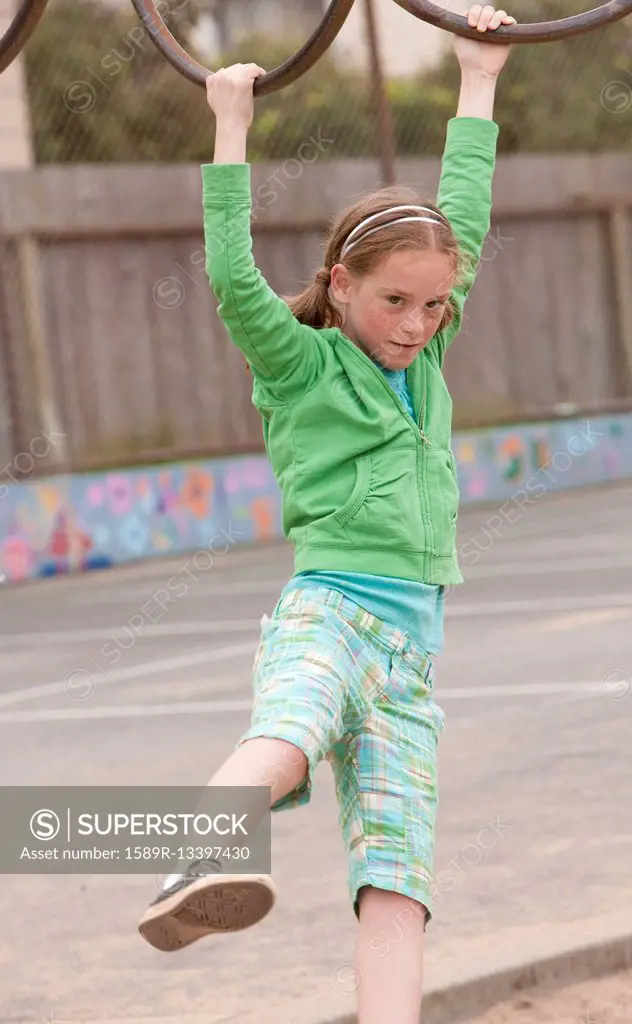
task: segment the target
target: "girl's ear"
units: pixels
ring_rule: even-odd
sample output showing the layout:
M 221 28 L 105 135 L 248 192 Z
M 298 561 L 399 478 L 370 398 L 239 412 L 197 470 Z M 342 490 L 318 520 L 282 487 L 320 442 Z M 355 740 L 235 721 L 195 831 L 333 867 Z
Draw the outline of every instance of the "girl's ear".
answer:
M 352 278 L 348 269 L 342 263 L 337 263 L 331 269 L 331 276 L 330 287 L 333 298 L 338 302 L 346 304 L 349 300 L 349 295 L 352 284 Z

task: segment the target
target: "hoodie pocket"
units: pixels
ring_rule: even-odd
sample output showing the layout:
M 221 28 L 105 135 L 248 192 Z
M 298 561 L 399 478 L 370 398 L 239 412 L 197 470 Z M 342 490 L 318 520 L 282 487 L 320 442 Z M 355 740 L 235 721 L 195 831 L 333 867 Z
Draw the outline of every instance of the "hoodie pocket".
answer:
M 356 515 L 366 498 L 369 489 L 371 476 L 371 463 L 370 456 L 362 456 L 357 459 L 355 465 L 356 477 L 353 489 L 347 501 L 342 508 L 335 512 L 334 516 L 343 527 L 348 522 Z
M 347 481 L 347 492 L 338 498 L 339 506 L 326 514 L 315 519 L 306 527 L 306 544 L 348 544 L 346 525 L 356 516 L 366 499 L 371 477 L 370 456 L 361 456 L 354 460 L 353 473 Z M 340 493 L 341 485 L 340 478 L 334 484 Z M 332 496 L 332 504 L 336 499 Z
M 374 451 L 361 461 L 363 465 L 357 469 L 361 485 L 357 488 L 354 502 L 350 502 L 343 512 L 342 525 L 351 544 L 373 550 L 377 548 L 400 550 L 416 549 L 419 544 L 419 530 L 421 519 L 416 478 L 416 448 L 412 446 L 396 448 L 390 446 Z

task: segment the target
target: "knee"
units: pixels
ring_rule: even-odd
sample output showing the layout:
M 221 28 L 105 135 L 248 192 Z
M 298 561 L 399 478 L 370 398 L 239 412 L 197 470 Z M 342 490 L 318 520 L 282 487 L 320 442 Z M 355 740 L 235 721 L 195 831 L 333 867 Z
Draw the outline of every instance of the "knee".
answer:
M 249 750 L 253 759 L 264 766 L 262 778 L 258 784 L 267 785 L 279 778 L 301 774 L 306 774 L 308 769 L 308 760 L 304 752 L 295 743 L 273 736 L 264 735 L 251 737 L 242 741 L 241 745 Z
M 278 750 L 277 766 L 281 774 L 296 775 L 305 776 L 308 771 L 308 760 L 304 752 L 297 745 L 285 740 L 277 740 Z

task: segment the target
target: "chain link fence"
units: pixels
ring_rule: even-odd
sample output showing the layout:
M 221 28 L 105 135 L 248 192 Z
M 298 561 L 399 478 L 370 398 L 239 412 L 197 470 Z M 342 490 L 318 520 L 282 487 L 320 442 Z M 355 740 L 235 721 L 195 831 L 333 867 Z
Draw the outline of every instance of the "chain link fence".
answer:
M 122 0 L 54 0 L 24 52 L 36 162 L 201 161 L 212 153 L 213 121 L 202 90 L 186 81 L 160 57 L 129 4 Z M 450 35 L 420 22 L 388 0 L 358 0 L 335 46 L 301 79 L 281 92 L 258 99 L 250 141 L 251 160 L 286 158 L 322 124 L 337 141 L 329 157 L 380 157 L 392 133 L 392 149 L 400 156 L 440 154 L 447 118 L 455 112 L 459 75 Z M 501 127 L 500 152 L 519 152 L 632 150 L 632 19 L 628 18 L 604 29 L 562 42 L 515 47 L 499 86 L 496 116 Z M 255 61 L 269 71 L 294 53 L 314 30 L 326 6 L 325 0 L 162 0 L 161 13 L 181 43 L 207 66 L 218 67 L 237 61 Z M 508 9 L 521 21 L 547 20 L 579 12 L 574 0 L 516 0 Z M 383 75 L 387 117 L 378 118 L 379 98 L 374 87 L 379 69 Z M 378 54 L 372 50 L 369 13 L 374 17 Z M 462 13 L 470 5 L 450 0 L 450 7 Z

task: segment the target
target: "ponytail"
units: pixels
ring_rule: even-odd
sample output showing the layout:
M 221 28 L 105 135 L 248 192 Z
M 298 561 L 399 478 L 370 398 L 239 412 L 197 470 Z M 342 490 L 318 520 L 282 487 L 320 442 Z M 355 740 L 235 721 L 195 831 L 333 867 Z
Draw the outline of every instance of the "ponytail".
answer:
M 475 264 L 460 247 L 448 219 L 433 202 L 419 198 L 411 189 L 390 186 L 368 194 L 339 214 L 330 230 L 323 255 L 324 266 L 316 273 L 312 282 L 298 295 L 282 297 L 297 321 L 314 329 L 343 328 L 344 318 L 330 295 L 331 268 L 341 263 L 358 279 L 369 274 L 397 248 L 441 253 L 451 258 L 458 283 L 465 281 L 473 272 Z M 458 311 L 451 298 L 438 329 L 442 330 L 453 320 Z M 407 210 L 408 217 L 393 216 Z
M 322 328 L 340 326 L 342 322 L 341 317 L 332 302 L 329 293 L 329 288 L 331 280 L 331 270 L 324 266 L 317 273 L 313 282 L 301 293 L 285 300 L 296 319 L 301 323 L 316 328 Z

